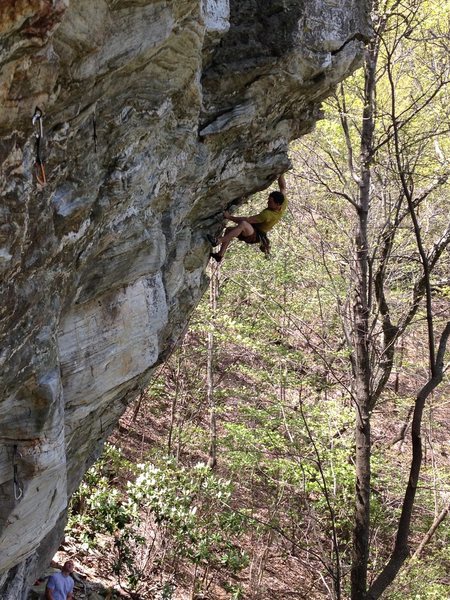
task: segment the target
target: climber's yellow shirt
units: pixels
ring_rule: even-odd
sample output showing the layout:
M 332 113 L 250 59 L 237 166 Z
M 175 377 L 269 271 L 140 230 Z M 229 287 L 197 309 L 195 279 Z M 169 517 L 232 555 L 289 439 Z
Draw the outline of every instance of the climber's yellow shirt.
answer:
M 255 224 L 258 230 L 266 233 L 272 229 L 281 219 L 287 209 L 288 201 L 286 197 L 279 211 L 275 211 L 268 208 L 265 209 L 256 216 L 258 220 Z

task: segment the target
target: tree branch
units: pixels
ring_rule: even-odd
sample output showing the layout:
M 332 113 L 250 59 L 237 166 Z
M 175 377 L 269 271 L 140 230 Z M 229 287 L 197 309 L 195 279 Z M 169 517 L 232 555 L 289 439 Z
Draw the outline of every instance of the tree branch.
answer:
M 367 596 L 367 600 L 377 600 L 395 578 L 409 554 L 409 547 L 408 542 L 412 513 L 422 460 L 421 424 L 423 412 L 426 400 L 431 393 L 442 381 L 444 369 L 444 357 L 448 340 L 450 336 L 450 320 L 441 334 L 439 346 L 436 359 L 434 372 L 431 377 L 418 393 L 415 404 L 411 434 L 413 455 L 410 470 L 410 474 L 401 511 L 394 548 L 389 561 L 370 587 Z

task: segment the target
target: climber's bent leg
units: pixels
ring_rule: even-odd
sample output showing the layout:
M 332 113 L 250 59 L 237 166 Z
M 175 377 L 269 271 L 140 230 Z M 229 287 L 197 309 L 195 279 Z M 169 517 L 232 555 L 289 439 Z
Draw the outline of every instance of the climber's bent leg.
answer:
M 224 235 L 218 239 L 218 243 L 222 245 L 221 246 L 218 252 L 215 256 L 215 258 L 218 257 L 222 258 L 224 255 L 229 245 L 234 238 L 239 237 L 242 241 L 246 241 L 248 237 L 251 238 L 255 235 L 255 231 L 251 224 L 245 221 L 243 221 L 235 226 L 226 229 Z

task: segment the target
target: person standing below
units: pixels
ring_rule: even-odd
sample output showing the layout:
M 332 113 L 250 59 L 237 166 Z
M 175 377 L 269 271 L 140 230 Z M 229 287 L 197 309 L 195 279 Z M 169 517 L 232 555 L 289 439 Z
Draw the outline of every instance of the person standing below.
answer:
M 71 575 L 74 569 L 74 562 L 70 560 L 65 562 L 60 572 L 58 572 L 50 576 L 47 583 L 45 594 L 45 600 L 73 600 L 73 593 L 74 581 Z
M 268 199 L 267 208 L 256 215 L 247 217 L 234 217 L 227 211 L 224 212 L 224 218 L 236 222 L 236 226 L 225 229 L 224 235 L 216 239 L 211 236 L 207 236 L 209 241 L 213 246 L 220 245 L 219 252 L 209 254 L 217 263 L 221 261 L 231 241 L 236 238 L 248 244 L 254 244 L 259 243 L 261 251 L 268 255 L 270 250 L 270 243 L 267 236 L 267 232 L 271 230 L 281 219 L 285 212 L 288 204 L 286 196 L 286 184 L 283 174 L 278 179 L 279 192 L 275 191 L 270 193 Z

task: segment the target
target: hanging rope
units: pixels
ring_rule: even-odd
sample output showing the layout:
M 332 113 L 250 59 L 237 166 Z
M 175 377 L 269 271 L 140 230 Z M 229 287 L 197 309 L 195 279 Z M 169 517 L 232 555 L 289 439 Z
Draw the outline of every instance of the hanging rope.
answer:
M 23 488 L 19 481 L 18 477 L 18 473 L 17 456 L 21 457 L 21 455 L 18 451 L 18 446 L 14 444 L 13 449 L 13 485 L 14 497 L 17 502 L 22 498 L 23 494 Z
M 45 165 L 42 156 L 43 132 L 43 118 L 42 111 L 36 106 L 35 112 L 32 118 L 32 123 L 35 128 L 35 138 L 36 142 L 35 146 L 36 150 L 35 169 L 35 174 L 37 182 L 43 186 L 47 184 L 46 180 Z

